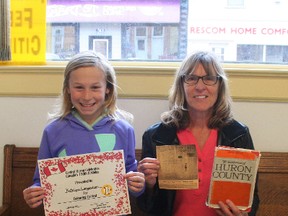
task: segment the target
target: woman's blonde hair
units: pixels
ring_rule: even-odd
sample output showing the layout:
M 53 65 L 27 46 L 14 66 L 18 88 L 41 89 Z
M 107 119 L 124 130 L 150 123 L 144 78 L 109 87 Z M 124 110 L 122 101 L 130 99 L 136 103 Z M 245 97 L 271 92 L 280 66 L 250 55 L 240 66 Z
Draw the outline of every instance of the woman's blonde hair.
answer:
M 208 128 L 220 128 L 227 124 L 232 120 L 231 103 L 231 99 L 228 88 L 228 82 L 226 74 L 222 68 L 219 61 L 214 53 L 202 51 L 198 51 L 186 57 L 183 61 L 180 67 L 176 72 L 174 82 L 170 90 L 169 99 L 169 111 L 162 113 L 161 118 L 162 122 L 168 125 L 174 125 L 180 129 L 186 128 L 190 122 L 190 117 L 188 113 L 183 83 L 183 77 L 184 75 L 193 73 L 199 64 L 202 64 L 204 68 L 207 75 L 215 75 L 220 76 L 219 83 L 218 97 L 214 105 L 211 117 L 208 124 Z

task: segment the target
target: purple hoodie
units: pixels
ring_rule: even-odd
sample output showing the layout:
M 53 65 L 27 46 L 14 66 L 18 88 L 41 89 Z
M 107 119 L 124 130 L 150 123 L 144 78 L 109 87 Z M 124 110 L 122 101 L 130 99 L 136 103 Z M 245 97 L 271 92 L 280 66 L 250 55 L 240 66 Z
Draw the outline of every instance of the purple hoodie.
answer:
M 76 155 L 77 154 L 83 154 L 95 152 L 100 152 L 116 150 L 123 150 L 125 162 L 126 172 L 137 170 L 137 162 L 135 158 L 135 136 L 133 127 L 125 120 L 115 120 L 110 117 L 105 116 L 100 119 L 91 126 L 82 120 L 77 113 L 67 115 L 64 119 L 58 119 L 48 124 L 43 133 L 42 139 L 38 154 L 38 159 L 44 159 L 56 157 Z M 38 166 L 37 165 L 33 180 L 35 186 L 40 186 L 40 182 Z

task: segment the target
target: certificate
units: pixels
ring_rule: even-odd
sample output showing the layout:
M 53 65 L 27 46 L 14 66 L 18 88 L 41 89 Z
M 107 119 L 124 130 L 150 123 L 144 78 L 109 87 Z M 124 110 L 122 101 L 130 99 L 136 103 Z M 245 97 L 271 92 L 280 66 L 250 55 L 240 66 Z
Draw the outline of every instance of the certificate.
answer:
M 123 150 L 116 150 L 116 151 L 96 153 L 85 154 L 56 158 L 38 160 L 41 185 L 46 189 L 46 195 L 43 201 L 45 213 L 46 216 L 58 215 L 65 216 L 77 216 L 116 215 L 131 214 L 130 202 L 129 198 L 127 182 L 123 175 L 126 173 L 123 154 Z

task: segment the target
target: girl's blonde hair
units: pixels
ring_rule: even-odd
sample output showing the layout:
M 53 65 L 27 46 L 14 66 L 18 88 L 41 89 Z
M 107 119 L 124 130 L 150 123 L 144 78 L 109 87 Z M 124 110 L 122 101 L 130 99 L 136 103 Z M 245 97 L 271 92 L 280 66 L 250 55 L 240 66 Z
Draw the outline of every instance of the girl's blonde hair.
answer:
M 70 96 L 68 92 L 69 84 L 69 80 L 72 72 L 79 68 L 84 67 L 92 67 L 90 66 L 96 67 L 104 73 L 106 81 L 106 86 L 109 90 L 109 92 L 105 97 L 105 101 L 102 112 L 110 116 L 115 119 L 123 118 L 131 122 L 133 118 L 132 114 L 129 113 L 123 110 L 118 109 L 116 105 L 117 93 L 117 87 L 115 71 L 111 64 L 108 61 L 102 54 L 90 51 L 87 51 L 74 55 L 68 63 L 65 69 L 64 74 L 64 79 L 63 84 L 62 93 L 59 98 L 59 103 L 56 107 L 56 109 L 54 113 L 50 115 L 50 118 L 63 118 L 69 114 L 73 109 L 73 105 Z

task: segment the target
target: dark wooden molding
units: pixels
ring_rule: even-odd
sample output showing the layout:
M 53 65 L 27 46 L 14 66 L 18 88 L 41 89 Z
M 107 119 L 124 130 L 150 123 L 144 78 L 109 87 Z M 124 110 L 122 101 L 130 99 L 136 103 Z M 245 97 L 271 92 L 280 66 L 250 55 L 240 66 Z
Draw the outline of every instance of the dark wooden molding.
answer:
M 261 155 L 259 167 L 258 172 L 261 173 L 288 173 L 288 152 L 262 152 Z

